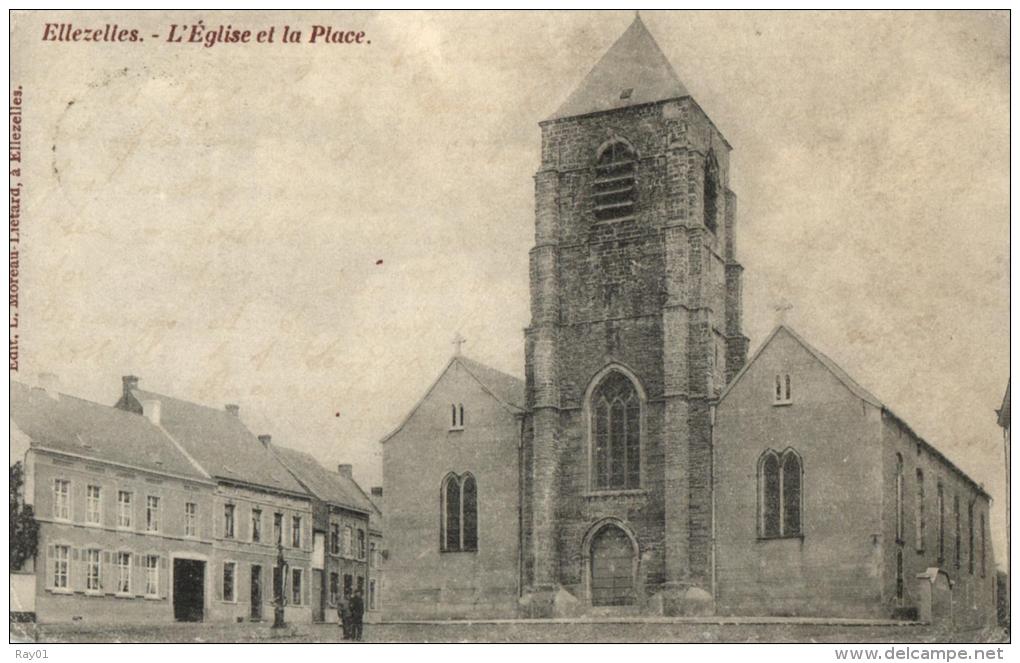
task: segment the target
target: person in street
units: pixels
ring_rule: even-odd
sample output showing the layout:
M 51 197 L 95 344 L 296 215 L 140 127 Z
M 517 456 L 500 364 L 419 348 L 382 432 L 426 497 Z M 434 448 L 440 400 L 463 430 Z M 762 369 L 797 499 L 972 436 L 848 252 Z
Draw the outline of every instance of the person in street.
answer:
M 362 641 L 364 609 L 364 603 L 361 590 L 356 590 L 353 597 L 350 602 L 350 606 L 352 623 L 352 629 L 351 638 L 356 641 Z
M 339 601 L 337 607 L 337 611 L 340 621 L 340 626 L 342 630 L 342 640 L 350 640 L 352 632 L 352 620 L 351 601 L 348 595 L 344 594 Z

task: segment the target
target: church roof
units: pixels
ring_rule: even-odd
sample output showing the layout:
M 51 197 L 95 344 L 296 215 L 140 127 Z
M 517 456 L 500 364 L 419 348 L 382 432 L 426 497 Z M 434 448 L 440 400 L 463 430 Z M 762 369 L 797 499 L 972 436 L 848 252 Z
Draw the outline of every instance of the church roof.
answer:
M 521 379 L 475 361 L 463 356 L 456 356 L 453 361 L 459 362 L 481 385 L 487 391 L 503 404 L 521 410 L 525 410 L 525 383 Z
M 718 399 L 721 403 L 777 335 L 784 333 L 791 337 L 828 370 L 852 393 L 861 400 L 875 407 L 903 428 L 931 453 L 942 461 L 980 494 L 990 500 L 991 498 L 983 486 L 975 481 L 935 447 L 915 432 L 906 421 L 869 391 L 854 380 L 838 365 L 830 358 L 809 343 L 789 326 L 780 323 L 769 335 L 743 367 L 723 391 Z
M 396 428 L 384 437 L 380 442 L 385 443 L 398 433 L 414 415 L 436 387 L 453 366 L 459 365 L 490 395 L 508 410 L 516 414 L 525 412 L 525 383 L 521 379 L 460 355 L 455 355 L 449 362 L 423 396 Z
M 49 395 L 44 389 L 34 389 L 13 380 L 10 384 L 10 416 L 13 424 L 29 438 L 32 446 L 159 473 L 200 480 L 208 478 L 173 443 L 164 432 L 144 417 L 115 408 L 64 394 Z
M 638 15 L 630 26 L 605 54 L 553 115 L 547 119 L 552 120 L 639 105 L 663 100 L 690 96 L 686 88 L 652 36 Z

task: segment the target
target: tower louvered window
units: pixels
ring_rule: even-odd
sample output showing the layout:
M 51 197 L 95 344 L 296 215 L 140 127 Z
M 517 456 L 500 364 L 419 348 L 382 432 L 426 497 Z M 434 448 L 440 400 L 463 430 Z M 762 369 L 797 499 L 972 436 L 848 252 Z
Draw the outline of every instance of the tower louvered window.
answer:
M 636 160 L 633 152 L 624 142 L 614 142 L 604 149 L 599 156 L 596 166 L 593 188 L 594 208 L 595 221 L 608 221 L 634 217 L 636 190 L 635 186 Z

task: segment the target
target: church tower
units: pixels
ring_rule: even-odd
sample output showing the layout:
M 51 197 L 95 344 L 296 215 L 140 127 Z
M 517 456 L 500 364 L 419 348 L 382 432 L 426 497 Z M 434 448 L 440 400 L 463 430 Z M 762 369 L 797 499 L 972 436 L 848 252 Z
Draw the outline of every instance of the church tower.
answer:
M 522 453 L 522 586 L 533 615 L 555 608 L 568 591 L 583 605 L 635 605 L 652 611 L 677 612 L 692 595 L 706 601 L 711 590 L 712 498 L 711 406 L 720 392 L 746 361 L 747 341 L 741 326 L 741 267 L 736 258 L 736 197 L 729 188 L 730 145 L 689 93 L 638 16 L 551 118 L 542 122 L 541 164 L 535 176 L 535 244 L 530 253 L 531 324 L 526 330 L 527 412 Z

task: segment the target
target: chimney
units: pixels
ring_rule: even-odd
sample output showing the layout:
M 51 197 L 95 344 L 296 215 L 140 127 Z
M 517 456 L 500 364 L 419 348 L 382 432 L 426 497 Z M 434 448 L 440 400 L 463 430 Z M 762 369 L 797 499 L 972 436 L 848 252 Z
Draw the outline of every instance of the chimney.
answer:
M 229 413 L 236 417 L 239 417 L 239 405 L 235 404 L 225 404 L 225 410 Z
M 348 478 L 353 478 L 352 473 L 352 464 L 339 464 L 337 467 L 337 471 L 339 474 Z
M 159 426 L 161 417 L 161 402 L 157 400 L 146 400 L 142 402 L 142 414 L 154 425 Z
M 383 495 L 383 486 L 374 486 L 370 488 L 371 500 L 381 513 L 384 510 Z
M 139 379 L 137 376 L 130 375 L 122 376 L 123 390 L 123 396 L 126 402 L 131 396 L 130 392 L 138 387 Z
M 38 375 L 38 381 L 39 387 L 43 389 L 48 397 L 54 400 L 59 400 L 59 394 L 58 390 L 59 386 L 59 379 L 56 374 L 48 372 L 43 372 Z
M 271 445 L 271 435 L 267 434 L 262 434 L 258 436 L 259 441 L 267 448 Z

